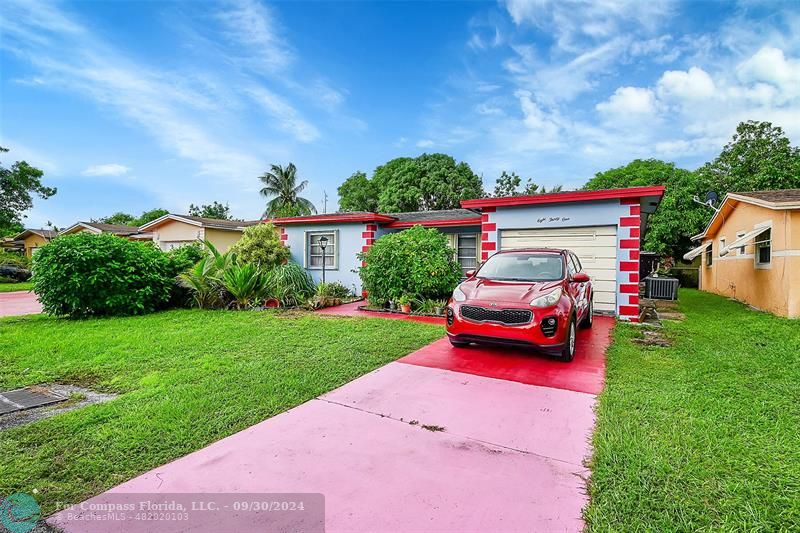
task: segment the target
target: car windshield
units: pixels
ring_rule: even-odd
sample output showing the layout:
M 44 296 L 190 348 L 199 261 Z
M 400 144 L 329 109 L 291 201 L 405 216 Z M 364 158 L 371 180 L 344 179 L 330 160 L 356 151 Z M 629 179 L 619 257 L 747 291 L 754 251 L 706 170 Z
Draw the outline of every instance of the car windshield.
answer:
M 522 281 L 533 282 L 558 280 L 563 278 L 563 261 L 561 255 L 538 253 L 505 253 L 494 255 L 482 266 L 477 274 L 478 278 L 501 281 Z

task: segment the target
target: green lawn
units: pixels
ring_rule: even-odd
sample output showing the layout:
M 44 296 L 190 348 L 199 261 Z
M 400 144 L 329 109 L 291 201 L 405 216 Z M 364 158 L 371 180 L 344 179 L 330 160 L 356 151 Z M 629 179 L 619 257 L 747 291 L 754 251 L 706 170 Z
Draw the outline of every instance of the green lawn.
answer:
M 713 295 L 684 289 L 680 294 L 681 309 L 686 315 L 686 321 L 665 323 L 666 336 L 675 344 L 668 348 L 643 348 L 630 342 L 640 331 L 634 326 L 619 325 L 608 358 L 606 390 L 600 397 L 590 491 L 592 502 L 586 513 L 591 531 L 800 531 L 800 321 L 778 318 Z
M 29 282 L 17 282 L 15 283 L 0 283 L 0 293 L 6 292 L 21 291 L 27 291 L 32 290 L 33 284 Z
M 0 433 L 0 495 L 38 490 L 37 498 L 45 513 L 53 512 L 56 502 L 74 503 L 308 400 L 395 359 L 443 335 L 442 327 L 408 321 L 327 317 L 304 314 L 178 310 L 138 317 L 75 321 L 38 316 L 0 319 L 0 390 L 47 382 L 71 383 L 122 394 L 107 404 L 98 404 Z

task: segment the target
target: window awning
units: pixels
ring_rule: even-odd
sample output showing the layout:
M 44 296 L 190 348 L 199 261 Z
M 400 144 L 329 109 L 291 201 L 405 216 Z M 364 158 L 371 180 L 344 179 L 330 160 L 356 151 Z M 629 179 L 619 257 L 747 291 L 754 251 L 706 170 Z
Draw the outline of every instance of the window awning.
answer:
M 688 252 L 683 256 L 684 260 L 690 261 L 701 255 L 711 244 L 711 242 L 707 242 L 693 249 Z
M 745 234 L 729 244 L 726 244 L 726 246 L 720 250 L 719 255 L 722 256 L 727 255 L 731 250 L 745 246 L 757 236 L 770 228 L 768 227 L 762 227 L 754 230 L 750 231 Z

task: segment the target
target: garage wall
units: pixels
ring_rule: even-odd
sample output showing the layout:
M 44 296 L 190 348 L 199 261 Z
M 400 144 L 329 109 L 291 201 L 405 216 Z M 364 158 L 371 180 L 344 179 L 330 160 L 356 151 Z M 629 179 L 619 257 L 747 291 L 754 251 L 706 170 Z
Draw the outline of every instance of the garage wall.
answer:
M 591 201 L 507 207 L 488 207 L 483 209 L 482 220 L 482 259 L 484 260 L 501 248 L 500 238 L 502 230 L 517 229 L 540 229 L 569 228 L 593 226 L 617 226 L 616 276 L 617 284 L 616 313 L 622 320 L 638 321 L 638 291 L 639 231 L 640 219 L 638 198 L 631 199 Z

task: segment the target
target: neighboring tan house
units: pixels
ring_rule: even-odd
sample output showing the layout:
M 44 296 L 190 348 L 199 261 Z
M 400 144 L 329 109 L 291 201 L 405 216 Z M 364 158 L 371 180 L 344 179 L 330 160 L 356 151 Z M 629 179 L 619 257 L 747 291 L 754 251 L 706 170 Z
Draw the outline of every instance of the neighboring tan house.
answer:
M 272 220 L 280 232 L 282 241 L 289 246 L 292 259 L 303 266 L 316 281 L 320 281 L 323 261 L 326 269 L 326 280 L 339 282 L 362 293 L 358 269 L 362 266 L 357 254 L 368 250 L 380 236 L 418 225 L 435 228 L 446 234 L 464 272 L 472 270 L 496 251 L 536 247 L 568 248 L 575 252 L 594 282 L 596 311 L 614 314 L 623 320 L 639 321 L 639 274 L 640 240 L 646 232 L 648 215 L 656 210 L 664 191 L 662 186 L 592 191 L 578 191 L 499 198 L 484 198 L 461 201 L 461 209 L 399 213 L 353 212 L 279 218 Z M 325 251 L 318 245 L 323 235 L 327 240 Z
M 222 253 L 228 250 L 240 239 L 245 228 L 260 223 L 260 220 L 250 221 L 225 220 L 185 215 L 167 214 L 140 227 L 139 231 L 152 233 L 152 239 L 161 249 L 165 251 L 191 243 L 208 240 Z
M 702 256 L 700 271 L 700 289 L 740 300 L 752 306 L 778 315 L 796 318 L 800 317 L 800 189 L 733 193 L 727 195 L 704 232 L 693 239 L 703 243 L 683 257 L 688 260 Z
M 13 237 L 13 241 L 20 241 L 24 243 L 24 254 L 30 258 L 32 256 L 36 249 L 44 245 L 59 234 L 56 231 L 44 229 L 26 229 Z
M 152 234 L 140 232 L 139 228 L 135 226 L 120 225 L 90 222 L 77 222 L 77 223 L 61 231 L 58 235 L 67 235 L 85 232 L 95 234 L 109 233 L 121 237 L 127 238 L 131 240 L 152 240 Z

